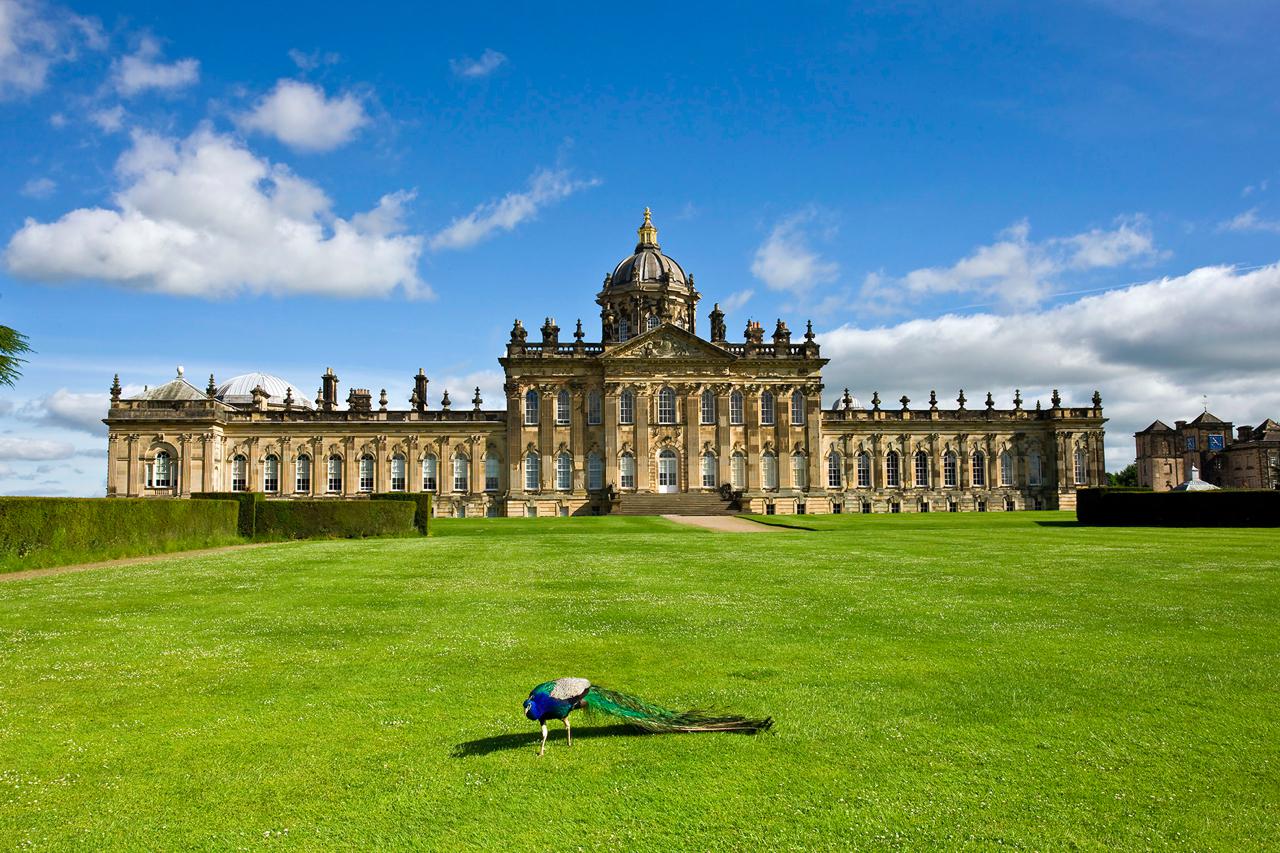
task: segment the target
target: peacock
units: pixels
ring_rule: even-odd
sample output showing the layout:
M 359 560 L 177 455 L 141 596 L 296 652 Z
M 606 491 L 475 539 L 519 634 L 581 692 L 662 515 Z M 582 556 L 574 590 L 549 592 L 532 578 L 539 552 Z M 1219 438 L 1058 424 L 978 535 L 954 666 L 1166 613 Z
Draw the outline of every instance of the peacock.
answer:
M 636 697 L 595 685 L 585 678 L 566 677 L 540 684 L 531 690 L 523 705 L 526 717 L 541 724 L 541 743 L 538 755 L 543 756 L 548 735 L 547 720 L 558 719 L 565 723 L 568 746 L 572 744 L 571 728 L 568 717 L 574 709 L 584 709 L 588 712 L 597 711 L 619 718 L 648 732 L 729 732 L 754 733 L 768 730 L 772 725 L 772 718 L 754 719 L 738 716 L 714 714 L 697 710 L 678 712 L 654 705 Z

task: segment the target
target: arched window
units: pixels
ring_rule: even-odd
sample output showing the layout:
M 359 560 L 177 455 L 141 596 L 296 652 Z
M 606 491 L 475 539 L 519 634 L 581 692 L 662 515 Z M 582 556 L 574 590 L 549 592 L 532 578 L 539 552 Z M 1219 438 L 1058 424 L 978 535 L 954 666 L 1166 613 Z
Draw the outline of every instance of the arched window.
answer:
M 1039 452 L 1033 451 L 1028 457 L 1028 485 L 1035 486 L 1041 485 L 1043 481 L 1043 458 Z
M 158 489 L 165 489 L 172 487 L 172 478 L 171 471 L 172 467 L 170 454 L 166 450 L 161 450 L 156 453 L 153 463 L 149 468 L 148 487 Z
M 923 450 L 918 450 L 914 456 L 914 483 L 917 487 L 926 488 L 930 485 L 929 459 L 928 454 Z
M 765 391 L 761 394 L 760 401 L 761 408 L 760 413 L 760 423 L 763 425 L 774 425 L 775 421 L 775 404 L 773 392 Z
M 742 425 L 744 422 L 744 403 L 743 396 L 740 391 L 734 390 L 730 396 L 730 425 Z
M 560 491 L 569 491 L 572 487 L 572 456 L 566 451 L 562 451 L 557 455 L 556 462 L 556 489 Z
M 986 487 L 985 454 L 981 451 L 974 451 L 971 457 L 971 482 L 974 487 Z
M 463 452 L 457 451 L 452 458 L 452 491 L 464 493 L 469 492 L 469 459 Z
M 593 491 L 597 491 L 603 489 L 603 461 L 599 454 L 592 450 L 588 455 L 587 460 L 587 489 Z
M 717 460 L 714 454 L 709 451 L 702 454 L 700 462 L 701 484 L 703 488 L 713 488 L 717 487 L 718 483 Z
M 871 481 L 871 459 L 869 453 L 863 451 L 858 454 L 857 459 L 857 484 L 859 488 L 866 488 L 870 487 Z
M 571 421 L 571 398 L 568 390 L 563 389 L 558 392 L 556 400 L 556 425 L 569 425 Z
M 898 452 L 894 450 L 890 450 L 886 455 L 885 460 L 885 485 L 888 487 L 898 487 L 900 484 L 900 461 Z
M 1074 455 L 1074 482 L 1078 485 L 1084 485 L 1087 481 L 1086 451 L 1082 448 L 1076 448 Z
M 703 424 L 714 424 L 716 419 L 716 403 L 714 394 L 712 390 L 707 389 L 702 392 L 700 400 L 700 422 Z
M 771 451 L 767 451 L 761 455 L 761 472 L 762 488 L 769 490 L 776 490 L 778 487 L 778 477 L 777 456 Z
M 538 491 L 540 488 L 540 457 L 535 451 L 529 451 L 524 458 L 524 469 L 525 491 Z
M 422 459 L 423 492 L 435 493 L 438 488 L 438 462 L 437 457 L 433 454 L 429 453 Z
M 804 393 L 798 390 L 792 393 L 790 409 L 791 410 L 791 425 L 801 425 L 805 424 L 805 398 Z
M 309 456 L 305 455 L 301 455 L 297 458 L 295 470 L 295 492 L 305 494 L 310 493 L 311 489 L 311 460 Z
M 842 475 L 842 459 L 840 453 L 833 449 L 829 453 L 827 459 L 827 470 L 828 488 L 837 489 L 841 488 L 843 480 Z
M 338 455 L 335 454 L 328 457 L 327 464 L 327 492 L 332 493 L 341 493 L 343 488 L 343 459 Z
M 392 456 L 390 467 L 390 487 L 391 491 L 405 491 L 406 487 L 406 471 L 407 469 L 405 457 L 398 453 Z
M 1011 455 L 1007 450 L 1000 454 L 999 460 L 1000 472 L 1000 482 L 1001 486 L 1013 486 L 1013 460 Z
M 793 488 L 800 489 L 806 489 L 808 486 L 807 469 L 807 457 L 802 453 L 796 450 L 791 457 L 791 476 Z
M 657 315 L 650 315 L 646 320 L 646 331 L 654 330 L 660 325 L 661 321 Z
M 234 457 L 232 465 L 232 475 L 231 490 L 237 492 L 242 492 L 247 490 L 247 458 L 241 454 Z
M 634 424 L 635 412 L 635 396 L 633 391 L 627 389 L 622 391 L 619 397 L 619 424 L 628 425 Z
M 539 422 L 539 395 L 536 389 L 531 389 L 525 393 L 525 402 L 524 421 L 525 425 L 537 425 Z
M 631 335 L 631 330 L 629 320 L 625 317 L 620 319 L 618 325 L 618 341 L 623 342 L 629 339 Z
M 958 467 L 956 454 L 949 450 L 945 452 L 943 459 L 943 486 L 949 488 L 953 488 L 957 486 L 958 476 Z
M 490 450 L 486 455 L 484 460 L 485 482 L 485 491 L 490 492 L 498 491 L 500 487 L 500 462 L 496 453 Z
M 263 472 L 263 491 L 267 493 L 274 493 L 279 491 L 279 460 L 276 455 L 272 454 L 266 457 L 264 461 Z
M 658 424 L 674 424 L 676 421 L 675 398 L 675 391 L 667 386 L 659 391 L 658 400 Z
M 588 425 L 598 425 L 602 423 L 602 399 L 599 390 L 591 390 L 588 395 Z
M 636 465 L 635 456 L 630 452 L 624 452 L 620 458 L 620 487 L 626 489 L 632 489 L 636 488 Z
M 371 492 L 374 487 L 374 458 L 368 454 L 364 454 L 359 460 L 359 490 L 362 492 Z
M 731 458 L 731 483 L 733 488 L 737 490 L 742 490 L 746 488 L 747 474 L 747 461 L 746 456 L 743 452 L 739 451 L 733 454 Z

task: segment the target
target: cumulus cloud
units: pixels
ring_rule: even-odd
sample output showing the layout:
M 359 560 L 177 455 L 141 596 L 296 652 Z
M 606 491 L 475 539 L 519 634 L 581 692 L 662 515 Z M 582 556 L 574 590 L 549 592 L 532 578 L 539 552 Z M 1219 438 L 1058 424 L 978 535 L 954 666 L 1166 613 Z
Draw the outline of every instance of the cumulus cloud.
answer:
M 17 417 L 53 426 L 93 433 L 102 433 L 106 430 L 101 420 L 106 416 L 109 406 L 109 396 L 105 393 L 77 393 L 61 388 L 46 396 L 29 401 L 14 409 Z
M 190 57 L 166 64 L 161 58 L 160 45 L 155 39 L 148 37 L 142 40 L 136 52 L 116 60 L 113 64 L 113 78 L 116 89 L 122 96 L 130 97 L 151 89 L 172 92 L 196 83 L 199 78 L 199 61 Z
M 1116 267 L 1152 261 L 1163 256 L 1156 246 L 1148 224 L 1143 217 L 1119 218 L 1112 229 L 1096 229 L 1065 237 L 1051 238 L 1038 242 L 1030 239 L 1030 225 L 1024 220 L 1002 231 L 995 243 L 979 247 L 966 257 L 947 267 L 920 268 L 898 278 L 877 273 L 869 274 L 863 284 L 861 297 L 870 304 L 881 305 L 916 301 L 938 294 L 973 294 L 992 299 L 1006 306 L 1019 309 L 1033 306 L 1059 289 L 1058 279 L 1064 272 Z
M 75 447 L 67 442 L 26 437 L 0 436 L 0 460 L 16 460 L 39 461 L 69 459 L 75 455 Z
M 9 242 L 3 258 L 10 273 L 19 278 L 46 281 L 97 279 L 139 290 L 191 296 L 220 297 L 244 291 L 284 294 L 308 293 L 335 296 L 383 296 L 400 287 L 412 297 L 431 294 L 416 273 L 423 242 L 420 236 L 403 233 L 398 216 L 405 194 L 389 193 L 372 211 L 347 219 L 335 216 L 325 192 L 285 167 L 256 156 L 236 140 L 203 127 L 184 140 L 137 132 L 115 168 L 121 187 L 111 206 L 77 209 L 48 224 L 29 219 Z
M 23 186 L 19 192 L 23 195 L 35 199 L 43 199 L 52 195 L 56 188 L 56 184 L 53 180 L 46 177 L 29 179 Z
M 1280 233 L 1280 220 L 1266 219 L 1258 216 L 1258 208 L 1256 207 L 1239 214 L 1230 220 L 1220 223 L 1219 230 L 1224 231 Z
M 471 247 L 499 231 L 511 231 L 523 222 L 536 216 L 539 210 L 580 190 L 598 185 L 598 180 L 579 180 L 572 178 L 567 169 L 551 170 L 541 169 L 530 178 L 527 191 L 509 193 L 500 200 L 479 206 L 466 216 L 456 219 L 430 239 L 430 247 L 434 250 L 462 249 Z
M 485 77 L 493 73 L 507 61 L 507 57 L 500 52 L 487 48 L 478 59 L 467 58 L 455 59 L 450 61 L 451 68 L 456 75 L 466 78 L 478 78 Z
M 102 49 L 107 42 L 96 20 L 75 15 L 59 8 L 47 6 L 34 0 L 0 0 L 0 99 L 29 95 L 44 89 L 50 69 L 56 64 L 74 60 L 82 48 Z
M 313 70 L 322 66 L 335 64 L 340 61 L 340 55 L 335 52 L 324 52 L 317 50 L 308 53 L 295 48 L 288 51 L 288 56 L 301 71 Z
M 757 249 L 751 265 L 751 273 L 770 289 L 800 294 L 817 285 L 835 280 L 839 269 L 836 263 L 827 261 L 810 248 L 807 227 L 814 219 L 813 212 L 805 212 L 789 217 L 776 225 L 765 240 Z
M 719 302 L 722 311 L 727 314 L 731 314 L 744 307 L 754 294 L 754 289 L 745 289 L 734 292 Z
M 243 129 L 272 135 L 292 148 L 303 151 L 328 151 L 348 142 L 368 120 L 361 99 L 352 93 L 328 98 L 319 86 L 295 80 L 281 79 L 272 91 L 258 100 L 251 111 L 240 116 L 238 122 Z
M 829 389 L 856 388 L 864 400 L 876 389 L 888 401 L 905 392 L 917 404 L 935 387 L 944 401 L 964 387 L 973 406 L 990 390 L 997 392 L 998 405 L 1009 406 L 1014 388 L 1022 390 L 1028 409 L 1057 386 L 1068 403 L 1084 404 L 1095 389 L 1102 391 L 1108 423 L 1107 451 L 1111 466 L 1119 468 L 1134 458 L 1132 434 L 1158 417 L 1167 421 L 1197 416 L 1203 394 L 1219 417 L 1243 424 L 1280 416 L 1280 389 L 1274 381 L 1274 366 L 1280 358 L 1280 272 L 1279 263 L 1243 275 L 1229 268 L 1200 268 L 1177 278 L 1167 278 L 1073 301 L 1047 310 L 1030 310 L 1008 314 L 954 314 L 871 329 L 845 325 L 820 335 L 824 355 L 832 360 L 825 377 Z M 880 387 L 861 387 L 871 373 Z

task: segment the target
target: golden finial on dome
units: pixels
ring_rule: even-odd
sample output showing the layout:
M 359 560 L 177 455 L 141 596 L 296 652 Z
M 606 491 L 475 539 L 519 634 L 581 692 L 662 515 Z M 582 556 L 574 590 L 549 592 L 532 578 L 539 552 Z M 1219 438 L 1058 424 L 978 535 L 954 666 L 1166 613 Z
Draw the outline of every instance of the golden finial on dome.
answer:
M 638 230 L 639 240 L 637 251 L 643 247 L 659 248 L 657 241 L 657 228 L 652 224 L 650 208 L 646 207 L 644 211 L 644 221 Z

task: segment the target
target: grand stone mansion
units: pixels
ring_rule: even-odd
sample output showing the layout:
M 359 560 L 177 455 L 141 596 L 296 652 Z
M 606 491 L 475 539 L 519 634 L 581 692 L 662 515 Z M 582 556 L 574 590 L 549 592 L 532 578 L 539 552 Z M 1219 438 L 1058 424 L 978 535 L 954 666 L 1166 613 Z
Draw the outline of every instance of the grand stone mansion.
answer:
M 533 516 L 648 511 L 724 501 L 760 513 L 971 511 L 1072 508 L 1077 487 L 1104 484 L 1102 407 L 1097 392 L 1087 407 L 1065 407 L 1055 390 L 1050 408 L 1025 409 L 1016 393 L 1010 409 L 997 409 L 991 395 L 971 409 L 962 391 L 954 408 L 941 408 L 932 392 L 927 407 L 882 407 L 878 394 L 864 407 L 846 393 L 828 411 L 821 407 L 823 359 L 810 324 L 798 343 L 780 319 L 768 339 L 761 324 L 748 321 L 742 342 L 731 342 L 718 304 L 709 313 L 708 338 L 697 333 L 699 293 L 690 274 L 661 250 L 647 209 L 635 250 L 606 275 L 596 301 L 600 309 L 600 340 L 588 342 L 580 321 L 568 340 L 548 318 L 536 338 L 516 319 L 504 357 L 506 408 L 485 409 L 478 389 L 470 402 L 453 403 L 446 391 L 437 408 L 428 405 L 428 376 L 414 375 L 408 410 L 389 408 L 387 393 L 352 388 L 341 405 L 337 375 L 327 369 L 313 403 L 280 378 L 253 373 L 199 389 L 181 375 L 134 397 L 123 398 L 118 376 L 110 389 L 108 495 L 171 497 L 203 491 L 262 491 L 269 497 L 352 498 L 377 491 L 430 491 L 439 515 Z

